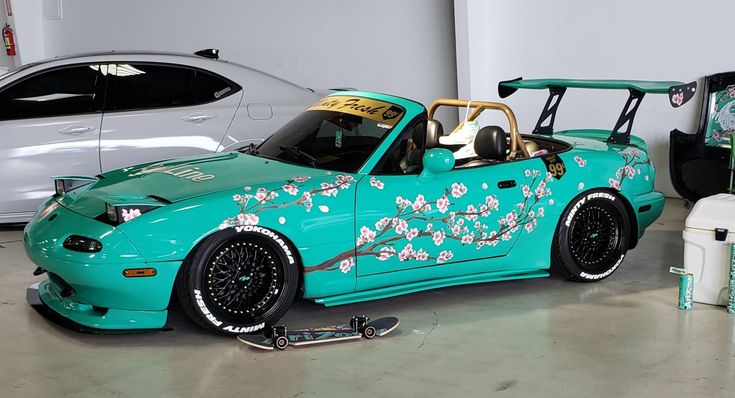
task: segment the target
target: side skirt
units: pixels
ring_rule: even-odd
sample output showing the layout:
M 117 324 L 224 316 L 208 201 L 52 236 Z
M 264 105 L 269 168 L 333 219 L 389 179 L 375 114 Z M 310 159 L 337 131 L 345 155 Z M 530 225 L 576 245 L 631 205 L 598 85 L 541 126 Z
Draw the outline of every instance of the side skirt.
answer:
M 517 271 L 493 272 L 481 273 L 469 275 L 437 279 L 369 290 L 315 299 L 314 301 L 329 307 L 333 306 L 392 297 L 421 291 L 451 286 L 509 280 L 549 277 L 549 273 L 544 270 L 539 270 L 520 273 Z M 370 276 L 360 277 L 361 278 L 370 278 Z

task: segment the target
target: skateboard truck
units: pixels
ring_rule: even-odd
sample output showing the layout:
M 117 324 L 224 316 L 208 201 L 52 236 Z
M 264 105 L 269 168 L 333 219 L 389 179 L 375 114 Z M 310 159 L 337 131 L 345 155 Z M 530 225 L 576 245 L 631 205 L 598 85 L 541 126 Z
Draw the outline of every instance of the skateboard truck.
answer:
M 289 346 L 289 340 L 287 336 L 287 326 L 283 325 L 272 326 L 271 335 L 271 339 L 275 348 L 279 350 L 283 350 Z
M 360 333 L 364 338 L 371 339 L 375 337 L 377 332 L 374 326 L 368 325 L 369 318 L 363 315 L 361 316 L 353 316 L 350 321 L 350 325 L 355 333 Z

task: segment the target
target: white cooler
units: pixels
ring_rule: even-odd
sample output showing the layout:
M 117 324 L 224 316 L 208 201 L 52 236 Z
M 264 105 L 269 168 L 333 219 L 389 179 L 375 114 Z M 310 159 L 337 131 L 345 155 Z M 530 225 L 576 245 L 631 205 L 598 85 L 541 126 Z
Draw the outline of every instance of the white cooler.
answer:
M 694 274 L 694 293 L 693 298 L 695 302 L 727 306 L 730 260 L 730 244 L 735 243 L 735 195 L 727 194 L 719 194 L 698 200 L 685 222 L 685 228 L 683 232 L 684 245 L 684 268 Z

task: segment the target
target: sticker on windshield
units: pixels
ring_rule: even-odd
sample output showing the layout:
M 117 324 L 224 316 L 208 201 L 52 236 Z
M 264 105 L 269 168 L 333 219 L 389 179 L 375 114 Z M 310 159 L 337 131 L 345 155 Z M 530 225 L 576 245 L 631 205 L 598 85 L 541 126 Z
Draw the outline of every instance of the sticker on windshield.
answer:
M 337 148 L 341 148 L 342 146 L 342 131 L 337 131 L 335 135 L 335 147 Z
M 387 102 L 371 99 L 359 97 L 341 96 L 330 96 L 320 100 L 306 110 L 308 111 L 323 110 L 340 112 L 363 117 L 373 120 L 381 124 L 393 127 L 400 120 L 404 113 L 403 108 Z

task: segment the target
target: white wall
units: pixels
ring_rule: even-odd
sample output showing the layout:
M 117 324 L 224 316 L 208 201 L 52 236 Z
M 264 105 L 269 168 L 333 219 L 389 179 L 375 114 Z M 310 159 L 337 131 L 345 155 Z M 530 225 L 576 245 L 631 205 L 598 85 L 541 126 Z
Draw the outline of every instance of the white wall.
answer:
M 427 104 L 439 97 L 456 97 L 456 71 L 455 67 L 453 5 L 451 0 L 420 0 L 353 2 L 334 0 L 312 1 L 243 1 L 233 0 L 212 2 L 169 0 L 150 1 L 144 0 L 115 1 L 111 0 L 69 0 L 63 2 L 63 21 L 44 20 L 44 43 L 47 56 L 102 50 L 142 49 L 187 52 L 210 47 L 220 48 L 222 58 L 254 67 L 305 86 L 318 88 L 349 87 L 395 94 L 419 100 Z
M 498 100 L 497 82 L 521 76 L 528 78 L 550 77 L 615 78 L 692 81 L 712 73 L 735 70 L 735 55 L 728 34 L 728 16 L 735 15 L 735 2 L 724 0 L 701 2 L 681 0 L 621 0 L 605 2 L 583 0 L 529 1 L 507 0 L 455 0 L 455 8 L 459 94 L 465 98 Z M 695 132 L 701 99 L 698 95 L 682 108 L 672 109 L 664 95 L 647 95 L 639 109 L 634 125 L 634 133 L 645 138 L 652 149 L 652 157 L 657 169 L 657 188 L 669 195 L 675 195 L 668 176 L 668 147 L 669 131 L 675 128 L 689 132 Z M 561 104 L 555 125 L 557 129 L 584 127 L 612 128 L 627 97 L 627 92 L 568 90 Z M 505 100 L 516 112 L 522 132 L 532 131 L 548 92 L 527 91 L 516 93 Z

